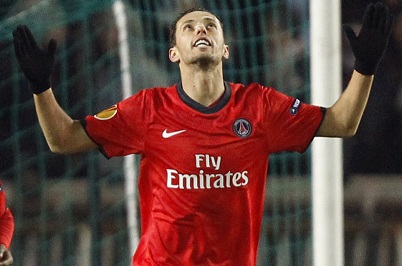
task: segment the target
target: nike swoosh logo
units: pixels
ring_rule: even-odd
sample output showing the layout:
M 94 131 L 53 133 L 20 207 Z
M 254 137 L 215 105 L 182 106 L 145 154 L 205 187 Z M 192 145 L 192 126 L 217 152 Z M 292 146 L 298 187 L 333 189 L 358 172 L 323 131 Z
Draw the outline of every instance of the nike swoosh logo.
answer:
M 165 129 L 162 134 L 162 137 L 165 138 L 169 138 L 184 132 L 187 130 L 182 130 L 170 132 L 167 132 L 167 129 Z

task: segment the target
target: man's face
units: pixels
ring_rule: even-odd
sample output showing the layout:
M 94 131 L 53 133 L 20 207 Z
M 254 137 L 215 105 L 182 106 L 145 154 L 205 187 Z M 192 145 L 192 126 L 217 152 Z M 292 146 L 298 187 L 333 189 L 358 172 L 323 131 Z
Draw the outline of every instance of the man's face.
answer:
M 224 44 L 223 30 L 219 21 L 215 16 L 210 13 L 202 11 L 194 11 L 183 16 L 176 24 L 176 46 L 169 50 L 169 54 L 171 61 L 187 64 L 198 64 L 207 67 L 213 64 L 221 63 L 222 58 L 229 58 L 229 51 L 228 46 Z

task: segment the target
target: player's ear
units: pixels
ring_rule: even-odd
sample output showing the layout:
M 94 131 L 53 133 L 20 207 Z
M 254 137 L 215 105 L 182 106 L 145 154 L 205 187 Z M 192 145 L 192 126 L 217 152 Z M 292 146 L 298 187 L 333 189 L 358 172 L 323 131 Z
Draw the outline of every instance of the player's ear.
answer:
M 224 59 L 228 59 L 229 57 L 230 52 L 229 51 L 229 46 L 225 44 L 223 49 L 224 49 L 223 53 L 223 57 Z
M 180 59 L 177 49 L 174 47 L 173 47 L 169 49 L 169 58 L 173 63 L 177 63 L 181 60 Z

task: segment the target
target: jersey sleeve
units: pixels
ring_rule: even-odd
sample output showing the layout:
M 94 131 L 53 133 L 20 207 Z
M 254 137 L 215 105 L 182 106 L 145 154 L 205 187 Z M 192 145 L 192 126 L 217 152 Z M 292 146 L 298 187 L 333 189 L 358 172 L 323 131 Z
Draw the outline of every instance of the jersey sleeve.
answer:
M 14 218 L 9 208 L 7 208 L 6 201 L 6 196 L 1 186 L 1 181 L 0 183 L 0 244 L 4 244 L 7 248 L 9 248 L 11 243 L 14 231 L 15 224 L 14 222 Z
M 266 105 L 264 109 L 267 121 L 268 140 L 270 152 L 295 151 L 302 153 L 306 150 L 315 136 L 324 118 L 326 109 L 322 107 L 317 106 L 304 103 L 297 99 L 279 92 L 271 88 L 265 91 L 265 101 Z
M 90 115 L 81 121 L 82 126 L 90 138 L 98 145 L 99 149 L 105 157 L 110 158 L 116 156 L 124 156 L 130 154 L 141 153 L 143 149 L 144 135 L 145 135 L 147 121 L 146 94 L 144 90 L 110 107 L 95 115 Z

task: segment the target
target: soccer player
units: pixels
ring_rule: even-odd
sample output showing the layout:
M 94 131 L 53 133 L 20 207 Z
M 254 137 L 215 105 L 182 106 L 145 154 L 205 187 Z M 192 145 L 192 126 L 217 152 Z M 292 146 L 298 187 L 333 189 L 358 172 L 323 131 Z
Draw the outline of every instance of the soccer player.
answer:
M 13 261 L 12 255 L 9 249 L 11 243 L 15 225 L 14 222 L 14 218 L 10 210 L 6 204 L 6 196 L 4 191 L 2 187 L 2 183 L 0 180 L 0 266 L 12 265 Z
M 39 121 L 50 149 L 57 153 L 74 153 L 98 148 L 107 158 L 132 154 L 141 154 L 139 186 L 142 236 L 132 261 L 134 265 L 255 265 L 263 212 L 263 205 L 269 154 L 284 151 L 304 152 L 315 136 L 330 137 L 349 137 L 355 134 L 367 102 L 376 69 L 385 51 L 394 19 L 385 5 L 378 3 L 367 7 L 360 32 L 356 35 L 347 25 L 344 29 L 356 58 L 355 70 L 347 87 L 337 101 L 329 108 L 310 105 L 281 93 L 272 88 L 255 83 L 249 85 L 237 84 L 224 80 L 222 62 L 229 58 L 229 48 L 225 41 L 221 22 L 213 13 L 201 10 L 190 10 L 184 13 L 172 24 L 169 59 L 179 66 L 182 82 L 168 87 L 158 87 L 144 90 L 95 115 L 90 115 L 81 120 L 73 120 L 59 106 L 52 91 L 50 79 L 55 59 L 56 41 L 51 39 L 46 50 L 39 48 L 27 26 L 20 26 L 13 32 L 16 55 L 24 73 L 30 82 Z

